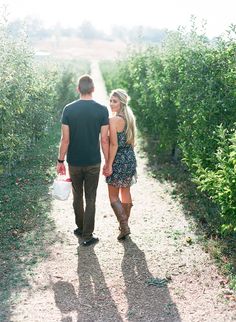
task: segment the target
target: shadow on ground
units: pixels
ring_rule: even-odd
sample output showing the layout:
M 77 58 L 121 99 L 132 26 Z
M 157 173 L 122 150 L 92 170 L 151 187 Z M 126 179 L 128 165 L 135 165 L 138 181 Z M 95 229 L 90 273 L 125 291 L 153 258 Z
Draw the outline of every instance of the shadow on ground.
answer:
M 115 322 L 124 321 L 139 321 L 152 322 L 156 321 L 175 322 L 181 321 L 179 317 L 177 309 L 169 294 L 167 281 L 153 278 L 148 268 L 144 252 L 140 250 L 136 244 L 129 238 L 123 243 L 124 249 L 124 254 L 121 266 L 125 287 L 123 290 L 117 289 L 116 291 L 124 294 L 127 301 L 128 307 L 127 312 L 120 313 L 119 303 L 115 302 L 108 287 L 93 245 L 87 248 L 78 247 L 78 269 L 79 289 L 75 289 L 74 285 L 68 282 L 60 281 L 54 284 L 53 288 L 55 296 L 55 302 L 61 313 L 61 322 L 67 322 L 72 321 L 71 312 L 76 312 L 77 317 L 77 321 L 89 322 L 93 321 L 100 322 L 106 322 L 110 321 Z M 116 281 L 114 281 L 115 288 L 118 288 Z

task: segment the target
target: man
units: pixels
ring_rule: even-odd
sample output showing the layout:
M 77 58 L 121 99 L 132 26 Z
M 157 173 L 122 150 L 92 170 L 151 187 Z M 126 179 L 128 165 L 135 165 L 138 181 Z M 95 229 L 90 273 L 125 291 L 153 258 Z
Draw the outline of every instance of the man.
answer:
M 75 235 L 83 237 L 82 245 L 87 246 L 96 243 L 99 239 L 93 234 L 94 228 L 96 195 L 99 178 L 101 160 L 100 147 L 100 140 L 105 161 L 104 167 L 107 167 L 109 146 L 108 135 L 108 128 L 109 124 L 108 111 L 106 107 L 94 101 L 92 97 L 94 90 L 94 84 L 92 78 L 88 75 L 84 75 L 80 77 L 78 85 L 78 91 L 80 95 L 79 99 L 65 106 L 62 115 L 62 132 L 57 163 L 57 172 L 61 174 L 65 174 L 65 168 L 64 161 L 66 154 L 70 177 L 72 181 L 73 201 L 73 205 L 75 216 L 75 220 L 77 227 L 74 231 Z M 83 196 L 85 196 L 85 208 L 84 205 Z

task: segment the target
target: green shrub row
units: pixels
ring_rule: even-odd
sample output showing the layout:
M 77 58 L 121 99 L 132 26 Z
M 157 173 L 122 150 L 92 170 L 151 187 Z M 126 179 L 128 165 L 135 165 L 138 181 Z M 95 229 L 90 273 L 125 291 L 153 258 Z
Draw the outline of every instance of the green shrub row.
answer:
M 77 72 L 68 66 L 64 66 L 62 62 L 54 63 L 47 61 L 42 61 L 36 58 L 34 53 L 28 44 L 24 35 L 19 39 L 13 39 L 2 25 L 0 28 L 0 80 L 1 84 L 0 91 L 0 163 L 1 165 L 0 174 L 9 173 L 17 161 L 21 160 L 25 157 L 28 150 L 37 140 L 47 132 L 47 130 L 59 116 L 64 105 L 70 101 L 76 98 L 77 94 L 75 89 L 76 83 Z M 87 69 L 87 65 L 82 67 Z
M 131 97 L 131 105 L 135 113 L 139 129 L 142 135 L 152 137 L 155 143 L 153 147 L 159 155 L 176 155 L 176 150 L 183 161 L 188 167 L 194 180 L 200 189 L 206 193 L 219 207 L 222 218 L 222 231 L 231 232 L 236 230 L 236 190 L 235 179 L 236 175 L 235 156 L 236 89 L 235 85 L 236 75 L 236 53 L 235 31 L 232 27 L 227 38 L 220 38 L 210 41 L 203 35 L 199 35 L 195 30 L 188 33 L 182 30 L 174 33 L 170 33 L 168 39 L 159 47 L 137 48 L 130 50 L 126 56 L 119 60 L 117 64 L 104 62 L 100 65 L 109 91 L 115 87 L 124 87 Z

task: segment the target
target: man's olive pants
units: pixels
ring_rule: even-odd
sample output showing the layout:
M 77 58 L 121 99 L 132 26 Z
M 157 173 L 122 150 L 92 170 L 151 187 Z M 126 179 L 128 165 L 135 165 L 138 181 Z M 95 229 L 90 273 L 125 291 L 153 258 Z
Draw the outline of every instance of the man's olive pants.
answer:
M 70 177 L 72 181 L 73 201 L 73 205 L 75 216 L 75 221 L 78 228 L 83 232 L 82 235 L 85 240 L 90 238 L 94 230 L 95 214 L 95 209 L 96 195 L 99 178 L 100 168 L 100 164 L 89 166 L 73 166 L 69 165 L 69 169 Z M 84 205 L 84 196 L 85 198 L 85 208 Z

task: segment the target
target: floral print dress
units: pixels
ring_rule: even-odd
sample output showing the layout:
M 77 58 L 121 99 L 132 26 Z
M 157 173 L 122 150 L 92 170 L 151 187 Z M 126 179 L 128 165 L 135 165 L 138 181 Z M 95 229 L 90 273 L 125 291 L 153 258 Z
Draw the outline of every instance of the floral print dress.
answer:
M 111 175 L 106 178 L 106 183 L 116 187 L 128 187 L 135 183 L 137 175 L 136 174 L 136 159 L 133 147 L 132 145 L 126 143 L 126 132 L 125 134 L 126 126 L 122 132 L 117 132 L 118 148 L 112 167 L 113 171 Z

